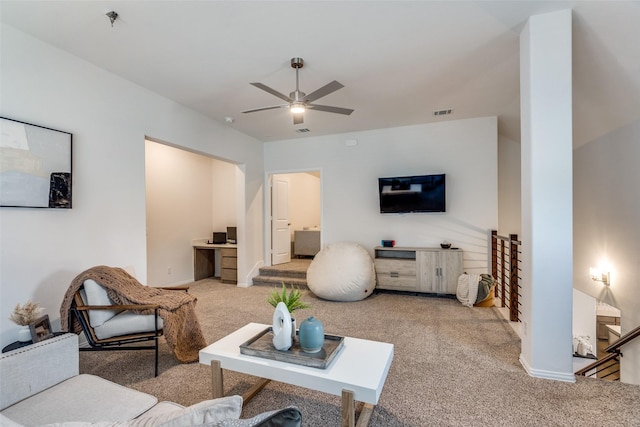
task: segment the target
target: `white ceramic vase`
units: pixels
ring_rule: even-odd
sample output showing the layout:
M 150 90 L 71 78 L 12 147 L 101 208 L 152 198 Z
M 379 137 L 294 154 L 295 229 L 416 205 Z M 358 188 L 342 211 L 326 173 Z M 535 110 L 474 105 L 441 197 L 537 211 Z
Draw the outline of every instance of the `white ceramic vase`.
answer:
M 20 330 L 18 332 L 18 341 L 21 342 L 28 342 L 32 340 L 31 332 L 29 326 L 22 326 Z
M 299 342 L 303 352 L 310 353 L 317 353 L 322 349 L 325 337 L 323 325 L 321 321 L 312 316 L 302 321 L 299 332 Z

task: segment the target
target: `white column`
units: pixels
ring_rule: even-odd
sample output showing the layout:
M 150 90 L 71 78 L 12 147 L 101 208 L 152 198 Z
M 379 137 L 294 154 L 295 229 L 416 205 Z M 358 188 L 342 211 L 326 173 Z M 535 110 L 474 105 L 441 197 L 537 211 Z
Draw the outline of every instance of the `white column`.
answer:
M 522 343 L 520 361 L 530 376 L 575 382 L 572 366 L 572 282 L 573 275 L 572 212 L 572 64 L 571 9 L 557 12 L 532 16 L 523 30 L 520 39 L 521 126 L 522 210 L 522 302 Z

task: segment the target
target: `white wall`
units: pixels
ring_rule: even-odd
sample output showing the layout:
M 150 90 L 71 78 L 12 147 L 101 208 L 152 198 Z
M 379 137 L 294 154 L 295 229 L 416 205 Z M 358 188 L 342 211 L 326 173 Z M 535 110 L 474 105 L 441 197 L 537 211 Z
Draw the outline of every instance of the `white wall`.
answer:
M 497 228 L 497 119 L 490 117 L 431 124 L 275 142 L 265 144 L 265 168 L 267 172 L 301 169 L 321 170 L 323 203 L 322 222 L 323 244 L 339 241 L 354 241 L 362 244 L 373 253 L 373 247 L 380 245 L 380 239 L 395 239 L 397 246 L 410 246 L 437 247 L 445 238 L 465 251 L 465 270 L 472 272 L 488 272 L 488 231 Z M 379 214 L 378 177 L 428 174 L 447 173 L 447 212 L 442 214 Z M 346 146 L 346 139 L 359 141 L 356 146 Z
M 145 177 L 145 136 L 183 146 L 200 153 L 213 155 L 241 164 L 244 199 L 237 202 L 245 228 L 240 237 L 251 235 L 251 241 L 245 243 L 239 251 L 239 272 L 245 276 L 250 267 L 258 263 L 262 256 L 263 157 L 261 143 L 228 127 L 185 108 L 10 27 L 2 24 L 0 53 L 2 65 L 0 115 L 73 133 L 73 210 L 0 208 L 0 346 L 16 340 L 18 327 L 7 319 L 14 306 L 29 299 L 41 302 L 56 328 L 59 318 L 59 307 L 64 293 L 72 279 L 80 272 L 94 265 L 132 266 L 142 282 L 146 282 Z
M 211 231 L 226 232 L 227 227 L 237 226 L 237 208 L 236 201 L 238 194 L 236 186 L 236 165 L 215 159 L 211 159 L 212 199 L 211 219 L 213 227 Z
M 504 236 L 514 233 L 521 237 L 521 181 L 520 177 L 521 147 L 520 142 L 511 140 L 503 136 L 499 136 L 498 143 L 498 173 L 499 213 L 499 221 L 498 234 Z
M 640 180 L 640 169 L 637 164 L 640 157 L 640 119 L 575 150 L 574 159 L 574 286 L 581 291 L 621 310 L 621 333 L 626 333 L 640 325 L 640 227 L 638 222 L 640 218 L 640 199 L 638 187 Z M 622 348 L 624 356 L 621 360 L 621 381 L 640 385 L 640 339 L 636 340 Z M 607 287 L 589 278 L 589 267 L 599 268 L 611 272 L 611 286 Z

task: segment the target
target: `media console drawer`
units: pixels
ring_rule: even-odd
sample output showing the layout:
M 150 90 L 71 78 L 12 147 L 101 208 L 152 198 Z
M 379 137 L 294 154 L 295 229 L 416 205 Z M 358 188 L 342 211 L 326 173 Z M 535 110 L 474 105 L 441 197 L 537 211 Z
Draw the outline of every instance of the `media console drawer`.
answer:
M 376 287 L 381 289 L 398 290 L 411 291 L 415 291 L 417 287 L 417 281 L 416 276 L 396 275 L 393 273 L 388 273 L 380 274 L 376 274 L 377 283 Z
M 416 260 L 388 259 L 384 259 L 378 258 L 374 260 L 376 272 L 379 274 L 395 273 L 397 275 L 409 275 L 416 276 Z

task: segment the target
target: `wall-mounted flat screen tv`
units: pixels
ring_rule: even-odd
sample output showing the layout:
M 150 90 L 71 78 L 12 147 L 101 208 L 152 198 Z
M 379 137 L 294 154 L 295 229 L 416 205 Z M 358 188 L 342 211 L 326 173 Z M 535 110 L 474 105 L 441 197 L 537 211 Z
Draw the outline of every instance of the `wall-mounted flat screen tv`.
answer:
M 386 213 L 438 212 L 446 212 L 446 199 L 445 174 L 436 174 L 434 175 L 428 175 L 397 177 L 379 178 L 379 191 L 380 213 Z

